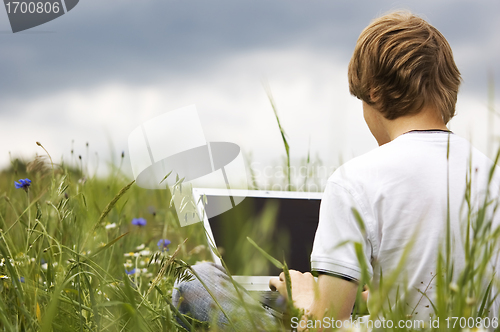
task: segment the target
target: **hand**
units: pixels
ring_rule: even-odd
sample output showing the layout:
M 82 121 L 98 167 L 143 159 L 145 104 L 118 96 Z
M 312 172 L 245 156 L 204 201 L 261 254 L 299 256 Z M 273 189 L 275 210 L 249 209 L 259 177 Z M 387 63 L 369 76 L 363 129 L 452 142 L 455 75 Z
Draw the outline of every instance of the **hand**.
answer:
M 295 307 L 303 309 L 307 312 L 310 308 L 314 300 L 316 287 L 316 283 L 313 276 L 310 272 L 303 273 L 293 270 L 289 270 L 290 275 L 293 301 Z M 287 293 L 285 279 L 285 275 L 282 271 L 278 278 L 272 278 L 269 282 L 269 286 L 272 290 L 276 290 L 287 299 Z

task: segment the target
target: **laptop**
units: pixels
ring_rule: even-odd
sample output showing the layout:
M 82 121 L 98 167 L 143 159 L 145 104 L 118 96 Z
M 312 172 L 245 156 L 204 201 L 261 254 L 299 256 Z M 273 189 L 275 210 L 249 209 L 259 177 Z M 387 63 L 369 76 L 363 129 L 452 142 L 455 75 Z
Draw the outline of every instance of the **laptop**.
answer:
M 206 230 L 207 242 L 217 248 L 233 278 L 249 292 L 270 298 L 270 302 L 277 296 L 276 292 L 271 292 L 269 288 L 269 279 L 277 276 L 283 271 L 276 267 L 256 248 L 246 238 L 250 238 L 270 255 L 280 261 L 285 260 L 289 268 L 303 272 L 310 271 L 310 257 L 314 238 L 318 224 L 320 203 L 323 193 L 305 192 L 291 192 L 256 190 L 244 190 L 204 188 L 193 188 L 193 197 L 200 217 Z M 222 262 L 216 254 L 212 252 L 214 262 L 222 266 Z

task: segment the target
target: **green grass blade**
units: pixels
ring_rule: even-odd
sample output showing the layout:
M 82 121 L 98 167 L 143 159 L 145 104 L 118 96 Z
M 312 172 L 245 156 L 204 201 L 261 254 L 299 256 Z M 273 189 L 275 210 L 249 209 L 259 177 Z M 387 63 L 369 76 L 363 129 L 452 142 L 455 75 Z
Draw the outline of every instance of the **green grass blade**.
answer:
M 280 269 L 284 269 L 284 265 L 281 262 L 270 255 L 259 246 L 249 237 L 247 237 L 247 240 L 260 252 L 274 265 L 278 268 Z

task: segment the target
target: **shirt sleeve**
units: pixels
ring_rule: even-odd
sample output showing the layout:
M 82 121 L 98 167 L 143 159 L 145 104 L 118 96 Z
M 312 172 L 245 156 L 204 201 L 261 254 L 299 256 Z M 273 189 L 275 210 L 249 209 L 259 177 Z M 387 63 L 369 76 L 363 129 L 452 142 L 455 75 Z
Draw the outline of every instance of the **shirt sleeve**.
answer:
M 328 180 L 323 196 L 320 207 L 320 211 L 319 222 L 314 241 L 311 257 L 311 265 L 312 271 L 324 273 L 340 277 L 345 279 L 358 281 L 361 279 L 362 271 L 355 250 L 353 242 L 357 242 L 362 243 L 364 258 L 368 266 L 368 273 L 371 279 L 373 275 L 373 269 L 371 263 L 372 251 L 372 247 L 366 233 L 360 226 L 353 212 L 353 207 L 357 210 L 363 220 L 367 219 L 363 209 L 351 192 L 334 182 Z

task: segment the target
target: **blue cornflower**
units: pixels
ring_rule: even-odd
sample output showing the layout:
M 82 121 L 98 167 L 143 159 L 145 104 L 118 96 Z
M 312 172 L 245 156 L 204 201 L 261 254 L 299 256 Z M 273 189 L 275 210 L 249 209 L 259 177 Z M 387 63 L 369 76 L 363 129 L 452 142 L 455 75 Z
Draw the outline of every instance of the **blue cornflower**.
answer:
M 22 275 L 19 279 L 18 277 L 18 281 L 22 283 L 25 283 L 25 279 Z M 2 275 L 1 274 L 0 279 L 8 279 L 8 277 L 4 275 Z M 14 284 L 14 280 L 12 280 L 13 285 Z
M 166 251 L 164 250 L 168 251 L 169 250 L 168 245 L 172 244 L 171 243 L 171 241 L 167 239 L 160 239 L 157 244 L 159 250 Z
M 136 270 L 135 268 L 133 269 L 130 271 L 129 271 L 125 269 L 125 271 L 127 275 L 131 275 L 135 274 Z
M 145 226 L 147 223 L 147 221 L 143 218 L 133 218 L 131 223 L 133 224 L 131 225 L 141 226 Z
M 27 191 L 31 183 L 31 180 L 27 178 L 26 179 L 22 179 L 18 180 L 20 182 L 15 181 L 15 188 L 18 189 L 25 189 L 23 190 Z

